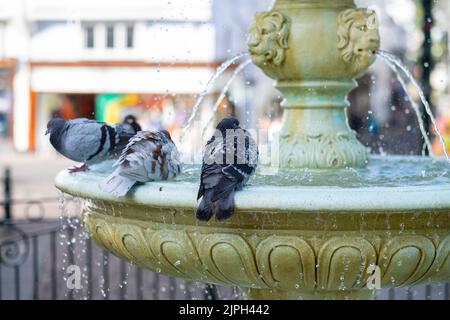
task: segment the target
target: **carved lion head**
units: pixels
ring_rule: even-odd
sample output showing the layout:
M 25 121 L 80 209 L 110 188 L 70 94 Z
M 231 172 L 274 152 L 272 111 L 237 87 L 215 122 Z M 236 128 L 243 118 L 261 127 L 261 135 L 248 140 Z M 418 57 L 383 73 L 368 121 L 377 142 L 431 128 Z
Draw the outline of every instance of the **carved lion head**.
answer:
M 341 52 L 341 56 L 344 61 L 352 66 L 352 70 L 357 73 L 366 69 L 375 59 L 375 53 L 379 50 L 380 42 L 380 37 L 378 27 L 378 20 L 375 12 L 370 10 L 358 9 L 349 9 L 342 12 L 338 18 L 338 47 Z
M 285 61 L 285 51 L 288 47 L 288 43 L 290 24 L 288 18 L 278 12 L 266 12 L 257 14 L 254 22 L 250 27 L 248 43 L 249 52 L 251 53 L 254 63 L 259 66 L 263 67 L 268 65 L 279 66 Z

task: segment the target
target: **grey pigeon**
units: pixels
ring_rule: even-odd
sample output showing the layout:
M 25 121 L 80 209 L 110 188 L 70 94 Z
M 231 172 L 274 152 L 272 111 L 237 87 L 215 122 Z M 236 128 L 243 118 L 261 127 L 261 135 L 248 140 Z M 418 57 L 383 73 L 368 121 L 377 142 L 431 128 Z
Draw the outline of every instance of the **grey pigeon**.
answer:
M 170 136 L 169 131 L 141 131 L 134 136 L 123 151 L 119 159 L 115 165 L 116 169 L 100 186 L 101 190 L 119 198 L 125 196 L 136 183 L 141 183 L 166 180 L 176 177 L 181 171 L 181 166 L 178 151 Z
M 249 133 L 245 130 L 239 127 L 239 121 L 234 118 L 224 118 L 217 127 L 215 135 L 208 141 L 204 155 L 201 176 L 201 180 L 198 195 L 198 199 L 203 198 L 197 211 L 197 218 L 202 221 L 209 221 L 215 212 L 217 221 L 222 221 L 231 217 L 234 213 L 235 208 L 234 197 L 235 191 L 241 190 L 247 183 L 250 177 L 256 169 L 258 158 L 258 148 L 256 143 Z
M 105 123 L 83 118 L 71 120 L 66 120 L 57 118 L 49 121 L 46 134 L 50 134 L 50 142 L 57 151 L 64 156 L 74 161 L 83 163 L 83 167 L 75 168 L 68 170 L 72 173 L 86 171 L 89 165 L 99 163 L 109 158 L 118 157 L 129 141 L 136 133 L 132 126 L 128 124 L 118 124 L 111 127 Z

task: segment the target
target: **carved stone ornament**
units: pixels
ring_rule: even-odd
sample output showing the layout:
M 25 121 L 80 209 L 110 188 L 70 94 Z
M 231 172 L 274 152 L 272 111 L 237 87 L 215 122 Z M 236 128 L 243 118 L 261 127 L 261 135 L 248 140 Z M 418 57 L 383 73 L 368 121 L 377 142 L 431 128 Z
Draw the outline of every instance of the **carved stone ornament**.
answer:
M 340 50 L 342 59 L 349 65 L 353 73 L 357 74 L 367 69 L 375 60 L 375 53 L 379 50 L 380 44 L 379 25 L 377 16 L 374 11 L 362 9 L 347 9 L 339 14 L 338 19 L 338 49 Z
M 287 234 L 272 235 L 262 230 L 248 236 L 225 230 L 212 232 L 208 227 L 174 229 L 167 225 L 145 221 L 133 221 L 117 217 L 112 217 L 92 212 L 84 217 L 85 225 L 95 240 L 117 256 L 133 262 L 140 266 L 165 274 L 190 280 L 229 285 L 233 285 L 256 290 L 273 290 L 301 295 L 310 292 L 342 292 L 347 294 L 358 291 L 364 294 L 367 283 L 369 266 L 379 266 L 381 270 L 381 284 L 383 288 L 412 285 L 434 281 L 446 281 L 450 279 L 450 236 L 432 239 L 424 235 L 402 235 L 386 238 L 375 235 L 362 237 L 357 235 L 333 236 L 320 240 L 300 230 L 293 230 Z
M 274 67 L 282 65 L 285 60 L 285 51 L 289 46 L 288 44 L 290 28 L 290 21 L 286 16 L 278 12 L 265 12 L 256 14 L 254 21 L 250 28 L 248 42 L 248 47 L 254 63 L 258 66 L 262 68 L 270 66 Z
M 331 168 L 354 167 L 363 167 L 367 165 L 369 150 L 359 143 L 354 132 L 344 132 L 333 135 L 327 135 L 323 134 L 313 135 L 298 134 L 291 136 L 280 136 L 279 149 L 277 153 L 279 156 L 278 165 L 285 168 L 295 168 L 299 166 L 310 168 Z

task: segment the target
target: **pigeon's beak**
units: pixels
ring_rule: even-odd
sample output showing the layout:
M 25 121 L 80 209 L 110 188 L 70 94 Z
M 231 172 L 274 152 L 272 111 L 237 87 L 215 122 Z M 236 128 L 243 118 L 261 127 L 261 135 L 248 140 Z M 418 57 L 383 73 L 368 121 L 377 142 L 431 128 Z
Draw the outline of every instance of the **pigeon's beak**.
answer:
M 51 132 L 50 131 L 48 128 L 45 133 L 45 135 L 47 135 Z

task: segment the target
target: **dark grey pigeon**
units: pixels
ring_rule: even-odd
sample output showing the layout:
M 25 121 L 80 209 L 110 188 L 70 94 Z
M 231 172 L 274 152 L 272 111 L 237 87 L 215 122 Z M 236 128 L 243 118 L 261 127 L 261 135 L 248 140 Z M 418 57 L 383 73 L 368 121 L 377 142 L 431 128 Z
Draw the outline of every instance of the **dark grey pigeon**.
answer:
M 235 191 L 241 190 L 247 183 L 250 177 L 256 169 L 258 160 L 258 148 L 256 143 L 247 130 L 240 128 L 238 120 L 234 118 L 224 118 L 217 127 L 215 135 L 208 141 L 204 155 L 201 176 L 201 180 L 198 195 L 198 199 L 203 198 L 197 211 L 197 218 L 202 221 L 209 221 L 215 212 L 217 220 L 222 221 L 231 217 L 234 213 L 235 208 L 234 197 Z
M 141 183 L 166 180 L 176 177 L 181 171 L 181 167 L 178 150 L 172 140 L 168 131 L 153 132 L 151 131 L 141 131 L 132 138 L 115 165 L 116 169 L 100 186 L 101 190 L 109 193 L 114 196 L 119 197 L 125 196 L 136 183 Z
M 121 124 L 110 126 L 105 123 L 82 118 L 81 119 L 67 120 L 57 118 L 49 121 L 46 134 L 50 134 L 50 142 L 57 151 L 64 156 L 74 161 L 83 163 L 83 166 L 74 168 L 69 170 L 71 173 L 87 171 L 89 165 L 96 164 L 108 159 L 119 156 L 121 152 L 126 146 L 130 139 L 134 136 L 135 132 L 131 126 Z

